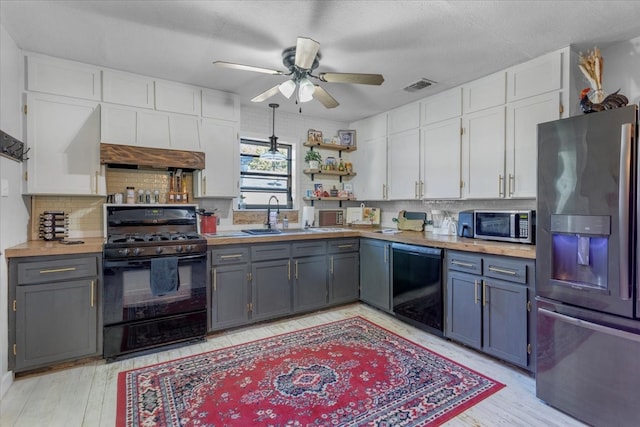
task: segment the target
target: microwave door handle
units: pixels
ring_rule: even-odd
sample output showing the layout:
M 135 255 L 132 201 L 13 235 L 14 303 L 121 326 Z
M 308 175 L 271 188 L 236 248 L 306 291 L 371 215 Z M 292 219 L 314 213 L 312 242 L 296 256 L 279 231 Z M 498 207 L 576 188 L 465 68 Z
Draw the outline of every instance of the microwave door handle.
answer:
M 619 196 L 618 217 L 619 228 L 618 232 L 619 236 L 619 297 L 623 300 L 628 300 L 631 298 L 629 269 L 630 265 L 629 240 L 630 227 L 631 223 L 629 219 L 630 197 L 631 152 L 633 127 L 631 123 L 626 123 L 621 125 L 619 184 Z

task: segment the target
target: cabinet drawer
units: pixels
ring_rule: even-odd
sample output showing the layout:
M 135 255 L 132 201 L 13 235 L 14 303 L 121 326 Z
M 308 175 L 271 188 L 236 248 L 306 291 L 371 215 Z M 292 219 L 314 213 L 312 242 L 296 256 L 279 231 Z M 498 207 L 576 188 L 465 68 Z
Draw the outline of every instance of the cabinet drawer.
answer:
M 521 261 L 504 259 L 502 258 L 484 257 L 484 276 L 514 282 L 526 284 L 527 282 L 527 263 Z
M 211 251 L 211 255 L 212 265 L 220 265 L 241 263 L 245 263 L 249 262 L 249 249 L 246 247 L 241 247 L 237 248 L 232 248 L 216 249 Z
M 480 256 L 468 254 L 464 254 L 456 252 L 449 252 L 447 259 L 447 267 L 449 270 L 453 270 L 465 272 L 478 275 L 482 274 L 482 259 Z
M 338 239 L 329 241 L 328 253 L 332 253 L 353 252 L 359 250 L 359 239 Z
M 318 255 L 326 255 L 326 241 L 309 241 L 307 242 L 300 242 L 292 244 L 292 253 L 293 257 L 311 256 Z
M 251 261 L 257 261 L 288 258 L 290 257 L 290 244 L 272 244 L 270 245 L 258 245 L 251 247 Z
M 40 283 L 94 276 L 98 275 L 98 265 L 96 257 L 79 257 L 71 259 L 61 259 L 32 262 L 23 262 L 18 265 L 18 285 Z

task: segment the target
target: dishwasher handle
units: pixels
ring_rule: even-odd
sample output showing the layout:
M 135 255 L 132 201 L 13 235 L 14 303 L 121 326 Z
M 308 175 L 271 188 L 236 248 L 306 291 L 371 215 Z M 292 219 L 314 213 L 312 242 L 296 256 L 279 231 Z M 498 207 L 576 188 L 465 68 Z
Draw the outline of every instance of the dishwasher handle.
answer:
M 441 258 L 443 250 L 440 248 L 429 247 L 425 246 L 411 245 L 399 243 L 392 243 L 391 247 L 393 251 L 401 251 L 406 253 L 410 253 L 418 255 L 427 255 L 439 257 Z

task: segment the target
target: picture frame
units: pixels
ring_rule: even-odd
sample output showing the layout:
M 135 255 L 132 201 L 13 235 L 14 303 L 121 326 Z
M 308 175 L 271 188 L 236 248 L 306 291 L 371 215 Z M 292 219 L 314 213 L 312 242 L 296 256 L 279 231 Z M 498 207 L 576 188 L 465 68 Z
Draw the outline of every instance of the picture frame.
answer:
M 314 196 L 317 197 L 322 197 L 324 192 L 322 183 L 315 183 L 314 186 Z
M 339 130 L 338 133 L 339 141 L 340 145 L 350 147 L 356 147 L 356 130 Z
M 311 144 L 322 144 L 323 142 L 323 136 L 322 131 L 315 130 L 313 129 L 309 129 L 308 132 L 307 142 Z

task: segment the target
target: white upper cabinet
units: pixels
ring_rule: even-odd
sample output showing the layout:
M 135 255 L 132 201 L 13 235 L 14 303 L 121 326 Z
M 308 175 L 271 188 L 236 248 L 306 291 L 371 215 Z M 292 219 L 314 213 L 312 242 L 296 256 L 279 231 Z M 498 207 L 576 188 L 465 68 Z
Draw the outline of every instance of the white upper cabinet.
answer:
M 26 117 L 26 142 L 29 149 L 29 159 L 25 162 L 27 171 L 24 194 L 77 195 L 106 195 L 106 185 L 104 169 L 100 164 L 99 148 L 100 128 L 100 106 L 98 102 L 67 97 L 29 92 L 26 97 L 28 110 Z
M 562 51 L 556 51 L 511 68 L 507 70 L 507 101 L 510 102 L 522 99 L 536 95 L 562 89 Z
M 213 198 L 218 197 L 237 197 L 239 193 L 239 169 L 240 147 L 238 136 L 238 124 L 232 121 L 208 119 L 202 119 L 201 128 L 200 151 L 205 152 L 205 170 L 194 172 L 194 197 L 200 198 L 205 197 Z
M 153 79 L 151 78 L 123 72 L 108 70 L 102 70 L 102 99 L 104 102 L 144 108 L 154 108 L 154 100 Z
M 505 107 L 502 106 L 463 116 L 463 157 L 462 162 L 464 182 L 463 197 L 473 199 L 490 199 L 503 198 L 505 189 Z
M 388 124 L 387 126 L 388 134 L 392 134 L 418 128 L 420 124 L 420 103 L 414 103 L 389 111 L 387 116 Z
M 460 199 L 461 165 L 461 118 L 448 119 L 422 128 L 422 155 L 423 169 L 422 180 L 423 184 L 422 191 L 422 197 L 426 199 Z
M 156 110 L 178 113 L 201 116 L 201 88 L 171 82 L 155 80 L 155 106 Z
M 355 197 L 360 200 L 382 200 L 386 198 L 387 192 L 387 140 L 386 136 L 366 140 L 358 140 L 357 151 L 350 152 L 350 158 L 357 169 L 357 176 L 354 176 L 351 181 L 353 185 Z
M 27 79 L 26 90 L 31 91 L 53 94 L 98 101 L 101 99 L 100 68 L 85 64 L 29 53 L 26 57 L 27 71 Z
M 355 197 L 362 200 L 384 200 L 387 193 L 387 112 L 351 123 L 350 128 L 355 129 L 358 143 L 356 151 L 350 153 L 350 158 L 357 169 L 358 173 L 351 181 L 353 185 Z
M 419 199 L 421 195 L 420 158 L 420 130 L 417 128 L 389 135 L 387 141 L 387 185 L 386 200 L 400 200 Z
M 502 71 L 481 79 L 463 85 L 463 113 L 467 114 L 504 104 L 506 100 L 506 72 Z
M 211 118 L 223 120 L 240 122 L 240 101 L 238 95 L 226 92 L 209 89 L 202 89 L 202 117 Z
M 427 98 L 421 102 L 421 110 L 422 114 L 421 119 L 421 123 L 423 126 L 449 119 L 462 116 L 462 87 L 458 87 Z
M 510 198 L 535 198 L 537 193 L 537 124 L 560 119 L 560 94 L 555 91 L 507 104 L 506 139 L 506 190 L 505 197 Z

